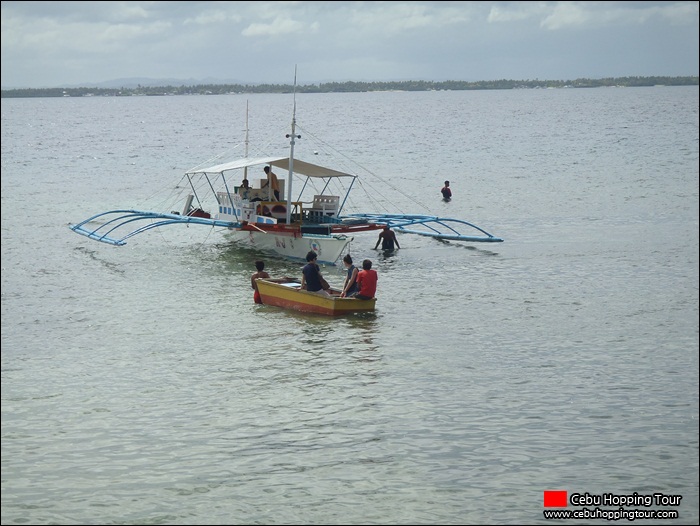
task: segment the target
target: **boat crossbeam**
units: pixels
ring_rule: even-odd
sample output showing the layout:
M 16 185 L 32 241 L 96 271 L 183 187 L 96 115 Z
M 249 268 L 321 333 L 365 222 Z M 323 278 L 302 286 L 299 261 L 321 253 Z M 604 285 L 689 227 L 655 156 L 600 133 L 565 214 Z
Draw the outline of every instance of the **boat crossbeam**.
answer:
M 475 224 L 459 219 L 425 215 L 397 214 L 351 214 L 350 217 L 386 224 L 390 228 L 395 229 L 400 232 L 426 236 L 444 240 L 476 242 L 502 242 L 503 239 L 494 236 Z M 458 229 L 460 225 L 470 227 L 484 235 L 472 235 L 460 233 Z M 427 230 L 418 230 L 408 227 L 423 225 Z

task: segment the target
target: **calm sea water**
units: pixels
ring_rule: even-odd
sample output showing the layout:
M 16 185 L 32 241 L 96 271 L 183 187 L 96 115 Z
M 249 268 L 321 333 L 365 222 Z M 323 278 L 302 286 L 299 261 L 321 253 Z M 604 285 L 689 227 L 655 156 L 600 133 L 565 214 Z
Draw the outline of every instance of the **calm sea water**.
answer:
M 72 233 L 67 225 L 112 208 L 145 208 L 178 183 L 185 170 L 217 155 L 242 139 L 246 104 L 250 104 L 251 142 L 272 140 L 284 154 L 292 95 L 30 99 L 2 99 L 2 524 L 544 524 L 543 492 L 682 495 L 679 520 L 645 520 L 641 523 L 698 524 L 698 87 L 657 88 L 297 95 L 300 153 L 314 134 L 374 171 L 378 179 L 365 181 L 357 194 L 371 212 L 375 201 L 395 200 L 403 211 L 451 216 L 471 221 L 506 241 L 498 244 L 459 244 L 400 234 L 401 249 L 392 256 L 373 251 L 375 235 L 358 235 L 350 247 L 355 259 L 371 258 L 380 276 L 376 314 L 330 319 L 254 305 L 249 280 L 258 253 L 236 247 L 210 229 L 173 227 L 135 237 L 123 248 L 103 245 Z M 271 275 L 298 275 L 299 264 L 263 255 Z M 452 182 L 454 200 L 444 204 L 438 192 L 445 178 Z M 341 267 L 323 270 L 331 283 L 342 283 Z M 609 523 L 602 519 L 564 523 Z

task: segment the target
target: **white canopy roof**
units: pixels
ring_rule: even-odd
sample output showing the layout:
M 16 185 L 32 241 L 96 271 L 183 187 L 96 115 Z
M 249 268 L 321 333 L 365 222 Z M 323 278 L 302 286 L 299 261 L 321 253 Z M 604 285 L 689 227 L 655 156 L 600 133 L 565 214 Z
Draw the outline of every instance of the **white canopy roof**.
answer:
M 287 172 L 289 171 L 289 157 L 262 157 L 260 158 L 242 158 L 235 161 L 228 162 L 208 167 L 191 170 L 188 174 L 207 173 L 222 173 L 227 171 L 262 165 L 271 165 Z M 318 165 L 299 160 L 294 158 L 293 163 L 294 173 L 304 175 L 310 177 L 324 178 L 329 177 L 356 177 L 355 175 L 339 171 Z

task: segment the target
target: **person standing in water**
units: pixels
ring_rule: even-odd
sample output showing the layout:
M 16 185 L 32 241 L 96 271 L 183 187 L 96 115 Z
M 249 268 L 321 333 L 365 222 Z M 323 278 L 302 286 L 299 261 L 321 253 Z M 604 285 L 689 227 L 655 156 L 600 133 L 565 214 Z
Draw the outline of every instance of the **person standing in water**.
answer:
M 264 269 L 265 265 L 263 261 L 259 260 L 254 262 L 257 270 L 258 271 L 251 276 L 251 285 L 254 290 L 254 300 L 256 304 L 261 304 L 263 303 L 257 287 L 256 279 L 261 278 L 269 278 L 270 276 Z
M 444 186 L 441 190 L 441 194 L 442 192 L 443 199 L 447 200 L 451 199 L 452 195 L 452 193 L 450 188 L 450 184 L 449 180 L 444 182 Z
M 374 248 L 375 250 L 379 245 L 381 241 L 382 244 L 382 250 L 394 250 L 394 244 L 397 248 L 401 248 L 394 232 L 386 225 L 380 233 L 376 244 Z

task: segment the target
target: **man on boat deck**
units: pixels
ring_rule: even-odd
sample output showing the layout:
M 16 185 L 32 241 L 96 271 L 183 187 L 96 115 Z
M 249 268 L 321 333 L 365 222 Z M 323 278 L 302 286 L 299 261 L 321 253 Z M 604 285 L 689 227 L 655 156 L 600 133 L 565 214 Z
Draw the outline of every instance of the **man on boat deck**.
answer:
M 385 225 L 383 230 L 379 234 L 379 236 L 374 248 L 376 250 L 380 242 L 382 243 L 382 250 L 394 250 L 394 243 L 400 250 L 400 246 L 396 237 L 395 233 L 390 229 L 388 225 Z
M 277 175 L 272 172 L 270 166 L 265 166 L 264 171 L 266 174 L 268 179 L 264 186 L 269 186 L 273 193 L 276 201 L 280 201 L 279 181 Z
M 244 177 L 240 186 L 239 191 L 239 196 L 240 194 L 243 199 L 248 199 L 249 195 L 250 187 L 248 179 Z

